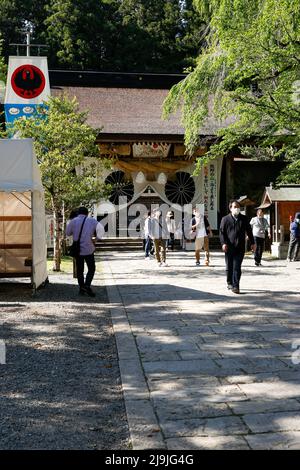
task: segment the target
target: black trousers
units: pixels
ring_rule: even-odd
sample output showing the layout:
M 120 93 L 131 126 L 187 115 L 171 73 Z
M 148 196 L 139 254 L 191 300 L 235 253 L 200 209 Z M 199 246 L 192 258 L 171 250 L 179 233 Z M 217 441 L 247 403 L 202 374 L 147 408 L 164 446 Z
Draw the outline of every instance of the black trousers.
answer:
M 239 288 L 239 286 L 241 275 L 241 267 L 244 256 L 244 252 L 237 250 L 229 248 L 227 253 L 225 253 L 226 270 L 227 278 L 227 284 L 229 284 L 233 286 L 234 287 Z
M 294 260 L 297 258 L 299 250 L 300 244 L 300 239 L 291 234 L 290 236 L 290 240 L 289 245 L 287 258 L 290 260 Z
M 260 264 L 261 262 L 263 251 L 264 249 L 265 239 L 261 237 L 254 237 L 255 242 L 256 246 L 256 250 L 254 254 L 254 258 L 255 262 L 256 263 Z
M 77 278 L 79 287 L 90 287 L 94 276 L 95 270 L 95 261 L 94 254 L 90 254 L 92 255 L 79 256 L 76 260 L 77 268 Z M 86 277 L 86 279 L 84 282 L 84 262 L 86 262 L 88 270 Z
M 174 233 L 170 232 L 168 241 L 167 242 L 168 248 L 170 248 L 173 252 L 174 248 L 175 241 L 175 237 Z

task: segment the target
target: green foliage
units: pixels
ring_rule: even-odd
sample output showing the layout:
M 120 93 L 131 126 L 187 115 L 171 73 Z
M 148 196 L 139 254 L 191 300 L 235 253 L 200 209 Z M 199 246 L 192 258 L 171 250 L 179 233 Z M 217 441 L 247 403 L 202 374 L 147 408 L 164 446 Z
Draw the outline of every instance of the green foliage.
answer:
M 196 14 L 191 0 L 187 0 L 183 2 L 176 0 L 123 0 L 120 4 L 119 11 L 121 15 L 124 37 L 124 48 L 128 62 L 126 69 L 156 72 L 175 72 L 182 71 L 184 67 L 192 64 L 200 50 L 202 44 L 203 20 Z
M 103 167 L 96 158 L 99 152 L 94 140 L 99 130 L 95 130 L 86 124 L 87 113 L 78 111 L 77 100 L 64 97 L 51 97 L 47 103 L 46 119 L 42 117 L 16 120 L 9 132 L 17 132 L 19 137 L 28 138 L 33 138 L 35 150 L 42 176 L 42 180 L 46 193 L 47 204 L 55 211 L 61 211 L 64 204 L 66 213 L 81 204 L 86 204 L 90 206 L 106 194 L 106 189 L 95 175 L 100 176 Z M 87 165 L 86 158 L 91 158 L 91 163 Z
M 54 245 L 54 271 L 60 271 L 62 242 L 64 235 L 64 226 L 62 232 L 59 223 L 59 219 L 62 214 L 68 215 L 71 210 L 80 205 L 90 206 L 108 195 L 109 188 L 104 185 L 99 178 L 104 165 L 96 157 L 100 154 L 94 139 L 100 130 L 93 130 L 86 122 L 87 113 L 79 112 L 76 98 L 72 99 L 62 95 L 62 97 L 51 97 L 46 103 L 46 117 L 18 118 L 8 130 L 9 135 L 15 133 L 22 138 L 33 138 L 35 151 L 41 172 L 43 185 L 45 189 L 46 204 L 52 209 L 55 222 Z
M 6 83 L 7 67 L 5 63 L 4 59 L 1 55 L 3 41 L 1 38 L 1 33 L 0 35 L 0 81 L 2 81 L 5 83 Z
M 204 1 L 195 0 L 198 10 L 210 21 L 208 43 L 206 48 L 199 57 L 195 68 L 183 82 L 173 87 L 165 102 L 164 113 L 165 118 L 179 107 L 182 109 L 183 123 L 186 129 L 185 140 L 190 153 L 198 143 L 200 130 L 207 117 L 213 114 L 218 119 L 231 118 L 232 123 L 219 131 L 220 142 L 211 147 L 208 157 L 224 155 L 231 149 L 251 138 L 255 145 L 262 147 L 274 147 L 273 154 L 282 156 L 283 151 L 290 164 L 284 175 L 284 182 L 299 182 L 300 176 L 297 172 L 299 155 L 300 135 L 299 123 L 300 113 L 299 100 L 300 56 L 300 2 L 296 0 L 221 0 Z
M 0 29 L 3 40 L 3 54 L 5 58 L 12 54 L 16 53 L 15 49 L 9 46 L 10 43 L 25 43 L 25 37 L 22 33 L 22 30 L 29 25 L 33 28 L 33 40 L 37 40 L 36 42 L 41 43 L 43 40 L 43 34 L 45 29 L 44 22 L 47 15 L 45 9 L 48 2 L 47 0 L 42 2 L 39 0 L 1 0 L 0 5 Z M 24 55 L 24 48 L 22 52 Z
M 201 17 L 195 11 L 192 0 L 46 0 L 42 2 L 35 0 L 0 0 L 0 30 L 3 34 L 4 44 L 3 54 L 7 58 L 10 52 L 15 53 L 8 43 L 24 43 L 25 38 L 20 31 L 26 25 L 30 24 L 33 30 L 32 43 L 48 44 L 47 54 L 50 68 L 86 69 L 113 71 L 181 72 L 184 68 L 193 64 L 202 46 L 205 26 Z

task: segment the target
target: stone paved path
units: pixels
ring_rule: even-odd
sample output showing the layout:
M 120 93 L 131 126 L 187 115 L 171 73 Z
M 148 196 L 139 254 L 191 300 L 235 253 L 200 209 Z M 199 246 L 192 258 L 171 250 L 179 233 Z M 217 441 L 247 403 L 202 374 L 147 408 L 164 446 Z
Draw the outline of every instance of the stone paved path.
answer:
M 249 257 L 244 262 L 240 296 L 226 290 L 223 254 L 213 253 L 211 267 L 195 267 L 192 253 L 173 253 L 168 256 L 169 268 L 159 268 L 154 260 L 146 262 L 141 253 L 107 253 L 103 265 L 118 349 L 120 370 L 133 449 L 165 448 L 170 449 L 300 449 L 300 363 L 300 355 L 292 349 L 293 341 L 297 341 L 300 348 L 300 311 L 299 306 L 300 262 L 287 265 L 285 261 L 265 261 L 263 267 L 257 269 Z

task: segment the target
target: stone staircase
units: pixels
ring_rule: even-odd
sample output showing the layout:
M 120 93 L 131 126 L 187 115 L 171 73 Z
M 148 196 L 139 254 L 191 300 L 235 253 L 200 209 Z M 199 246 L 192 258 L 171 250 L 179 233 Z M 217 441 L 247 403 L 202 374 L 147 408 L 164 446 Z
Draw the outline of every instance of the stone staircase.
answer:
M 133 238 L 129 237 L 108 237 L 110 238 L 105 238 L 100 241 L 96 243 L 96 251 L 128 251 L 126 252 L 135 251 L 143 251 L 143 239 L 136 237 Z M 211 251 L 220 251 L 221 249 L 219 238 L 217 235 L 214 235 L 209 241 Z M 179 250 L 181 249 L 179 240 L 175 240 L 175 250 Z
M 104 238 L 99 242 L 96 243 L 96 251 L 143 251 L 143 240 L 140 238 L 135 238 L 125 237 L 121 238 L 117 237 L 113 238 L 112 236 L 108 238 Z

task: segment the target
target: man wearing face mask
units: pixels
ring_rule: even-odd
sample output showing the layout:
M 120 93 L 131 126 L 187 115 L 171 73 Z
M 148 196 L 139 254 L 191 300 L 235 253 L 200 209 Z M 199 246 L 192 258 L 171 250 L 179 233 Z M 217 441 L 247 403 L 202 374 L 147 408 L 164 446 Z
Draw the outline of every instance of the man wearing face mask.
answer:
M 247 235 L 250 241 L 252 252 L 256 249 L 252 232 L 251 227 L 246 217 L 240 213 L 240 203 L 234 200 L 229 203 L 230 214 L 222 218 L 220 226 L 220 240 L 225 256 L 227 280 L 227 287 L 235 293 L 239 295 L 240 291 L 239 287 L 241 275 L 241 267 L 245 252 L 245 240 Z

